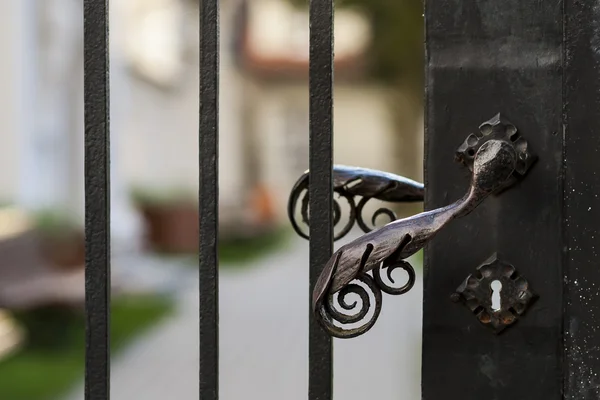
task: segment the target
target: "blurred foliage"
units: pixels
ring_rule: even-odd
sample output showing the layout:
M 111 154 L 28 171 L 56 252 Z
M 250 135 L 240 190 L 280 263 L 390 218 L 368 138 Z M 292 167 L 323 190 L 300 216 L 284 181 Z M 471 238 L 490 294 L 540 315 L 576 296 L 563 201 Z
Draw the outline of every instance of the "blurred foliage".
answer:
M 84 369 L 85 343 L 85 318 L 83 314 L 56 307 L 49 307 L 34 311 L 16 313 L 15 318 L 28 331 L 28 342 L 24 349 L 0 362 L 0 399 L 21 400 L 55 400 L 66 394 L 83 377 Z M 111 348 L 112 356 L 132 339 L 157 323 L 170 313 L 173 304 L 169 299 L 161 297 L 140 296 L 127 298 L 113 299 L 111 307 Z
M 67 213 L 57 210 L 47 209 L 35 212 L 33 215 L 34 228 L 42 234 L 55 235 L 68 235 L 74 232 L 82 231 L 82 228 L 75 218 L 75 217 Z
M 162 205 L 179 203 L 192 204 L 197 203 L 198 193 L 188 189 L 179 187 L 155 189 L 138 186 L 134 186 L 130 191 L 130 195 L 133 202 L 138 205 Z
M 415 101 L 421 102 L 423 92 L 424 72 L 424 20 L 423 13 L 424 5 L 423 0 L 339 0 L 334 2 L 336 7 L 351 7 L 364 13 L 371 22 L 372 36 L 369 58 L 371 65 L 371 72 L 374 77 L 385 82 L 395 85 L 407 91 Z M 307 0 L 290 0 L 294 5 L 307 7 Z

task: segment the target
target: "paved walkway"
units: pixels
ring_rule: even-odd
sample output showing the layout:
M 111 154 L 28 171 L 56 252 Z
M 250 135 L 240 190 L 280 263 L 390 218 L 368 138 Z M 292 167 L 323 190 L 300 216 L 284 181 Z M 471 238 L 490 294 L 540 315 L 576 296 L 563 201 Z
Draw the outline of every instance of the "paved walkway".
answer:
M 298 239 L 281 252 L 260 261 L 256 267 L 238 271 L 224 271 L 220 278 L 220 399 L 225 400 L 257 399 L 266 400 L 305 400 L 307 395 L 308 363 L 308 314 L 309 294 L 306 287 L 308 280 L 308 243 Z M 420 399 L 420 333 L 422 284 L 420 276 L 414 289 L 406 295 L 398 297 L 384 296 L 383 310 L 375 327 L 364 336 L 349 340 L 335 340 L 334 345 L 334 395 L 336 399 L 353 400 L 375 399 L 380 400 L 396 399 L 411 400 Z M 196 271 L 189 270 L 185 286 L 180 290 L 178 311 L 168 321 L 145 336 L 114 360 L 112 367 L 112 400 L 198 400 L 198 288 Z M 82 400 L 82 388 L 79 388 L 68 400 Z

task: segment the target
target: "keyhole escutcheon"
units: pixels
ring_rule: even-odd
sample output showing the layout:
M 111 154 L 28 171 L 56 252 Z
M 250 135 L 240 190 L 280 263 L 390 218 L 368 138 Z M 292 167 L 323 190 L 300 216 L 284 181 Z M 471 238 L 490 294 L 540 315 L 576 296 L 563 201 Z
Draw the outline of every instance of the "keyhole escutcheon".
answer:
M 501 308 L 501 297 L 500 293 L 502 288 L 502 283 L 498 280 L 494 280 L 491 284 L 492 294 L 491 299 L 492 305 L 491 307 L 493 311 L 499 311 Z

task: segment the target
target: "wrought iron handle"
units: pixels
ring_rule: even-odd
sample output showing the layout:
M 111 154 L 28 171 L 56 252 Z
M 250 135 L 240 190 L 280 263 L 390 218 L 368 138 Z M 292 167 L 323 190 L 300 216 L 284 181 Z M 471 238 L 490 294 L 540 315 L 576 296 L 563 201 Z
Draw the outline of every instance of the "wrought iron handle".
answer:
M 378 170 L 340 165 L 334 165 L 333 170 L 333 189 L 340 197 L 344 198 L 350 207 L 349 217 L 348 221 L 339 232 L 335 233 L 334 240 L 339 240 L 350 232 L 355 223 L 366 233 L 374 230 L 365 223 L 363 216 L 364 207 L 369 200 L 376 199 L 391 203 L 408 202 L 418 202 L 423 201 L 424 193 L 424 188 L 423 184 L 401 176 Z M 288 216 L 293 228 L 297 234 L 305 239 L 309 239 L 309 235 L 300 228 L 300 224 L 296 219 L 297 204 L 302 196 L 300 212 L 304 226 L 309 227 L 309 198 L 308 194 L 309 178 L 309 171 L 306 171 L 298 180 L 292 189 L 288 204 Z M 382 215 L 386 215 L 392 221 L 397 219 L 395 213 L 387 208 L 380 208 L 372 215 L 371 222 L 375 226 L 375 220 Z M 338 201 L 334 199 L 334 226 L 337 226 L 341 219 L 341 208 Z M 357 204 L 355 197 L 362 197 Z
M 450 205 L 392 222 L 345 245 L 335 252 L 324 268 L 314 288 L 312 301 L 313 313 L 323 327 L 330 335 L 340 338 L 351 338 L 363 334 L 375 324 L 381 310 L 383 292 L 394 295 L 405 293 L 411 289 L 415 280 L 415 272 L 411 265 L 404 260 L 418 251 L 452 220 L 467 215 L 491 194 L 505 190 L 530 168 L 536 157 L 530 153 L 528 143 L 518 135 L 516 127 L 498 115 L 480 126 L 480 135 L 470 135 L 458 150 L 456 160 L 466 165 L 472 172 L 470 187 L 462 198 Z M 401 287 L 396 288 L 384 282 L 383 275 L 385 269 L 388 280 L 394 284 L 391 274 L 396 268 L 403 268 L 409 275 L 408 281 Z M 347 302 L 346 297 L 350 294 L 358 295 L 362 304 Z M 371 308 L 370 291 L 376 304 Z M 359 323 L 358 327 L 338 326 Z M 367 318 L 370 308 L 374 310 L 371 317 Z

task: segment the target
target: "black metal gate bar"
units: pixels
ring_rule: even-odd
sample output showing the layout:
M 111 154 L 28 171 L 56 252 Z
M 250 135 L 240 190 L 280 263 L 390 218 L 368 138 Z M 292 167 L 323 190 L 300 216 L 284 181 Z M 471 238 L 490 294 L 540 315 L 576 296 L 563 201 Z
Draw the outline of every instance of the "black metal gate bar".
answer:
M 310 104 L 309 176 L 310 224 L 310 299 L 314 287 L 323 267 L 331 256 L 333 249 L 333 181 L 332 177 L 333 157 L 333 8 L 333 0 L 310 0 L 310 55 L 309 78 Z M 309 400 L 326 400 L 332 398 L 332 340 L 311 316 L 309 326 Z
M 219 89 L 219 0 L 202 0 L 200 7 L 200 94 L 199 139 L 199 235 L 200 338 L 200 378 L 199 392 L 201 400 L 218 400 L 219 345 L 218 322 L 218 255 L 217 251 L 218 237 L 218 114 Z
M 85 239 L 86 243 L 85 288 L 86 334 L 85 375 L 85 400 L 107 400 L 110 396 L 110 194 L 109 89 L 108 18 L 108 0 L 84 0 L 84 83 L 85 125 Z
M 598 247 L 600 212 L 600 174 L 598 160 L 598 153 L 600 149 L 600 83 L 597 78 L 600 67 L 598 25 L 600 21 L 600 10 L 596 2 L 564 0 L 565 51 L 564 56 L 564 130 L 565 154 L 564 177 L 565 181 L 564 194 L 565 198 L 563 219 L 564 249 L 564 323 L 565 359 L 564 400 L 599 399 L 600 391 L 600 306 L 600 270 L 598 266 Z

